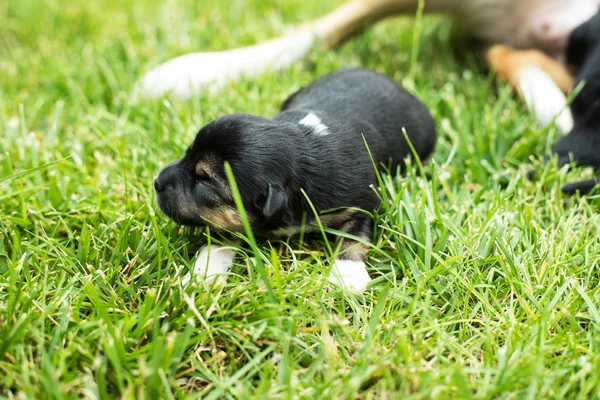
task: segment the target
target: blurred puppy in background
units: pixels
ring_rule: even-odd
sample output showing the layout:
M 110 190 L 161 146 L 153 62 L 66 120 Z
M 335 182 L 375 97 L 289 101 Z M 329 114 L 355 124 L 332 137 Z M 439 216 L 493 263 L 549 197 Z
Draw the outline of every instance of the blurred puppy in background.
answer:
M 559 165 L 567 164 L 573 159 L 583 165 L 589 165 L 600 170 L 600 14 L 596 14 L 593 18 L 577 28 L 571 36 L 567 52 L 567 62 L 571 65 L 578 67 L 579 71 L 576 77 L 576 86 L 583 85 L 581 91 L 574 99 L 570 106 L 575 124 L 573 130 L 566 136 L 557 142 L 553 148 L 553 152 L 559 155 Z M 563 191 L 567 193 L 586 193 L 592 190 L 600 181 L 600 175 L 595 178 L 563 186 Z

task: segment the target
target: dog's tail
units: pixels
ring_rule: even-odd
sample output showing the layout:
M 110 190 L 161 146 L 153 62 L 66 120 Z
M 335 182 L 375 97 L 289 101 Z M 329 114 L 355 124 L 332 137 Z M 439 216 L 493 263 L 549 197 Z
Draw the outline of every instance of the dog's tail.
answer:
M 269 70 L 276 70 L 284 68 L 308 54 L 316 42 L 327 48 L 335 45 L 350 36 L 360 31 L 366 24 L 394 14 L 416 11 L 418 0 L 352 0 L 323 17 L 301 26 L 291 33 L 269 41 L 252 46 L 217 52 L 203 52 L 187 54 L 168 61 L 147 72 L 136 84 L 135 93 L 142 97 L 155 98 L 167 94 L 179 99 L 188 99 L 202 89 L 217 90 L 227 82 L 243 76 L 252 77 Z

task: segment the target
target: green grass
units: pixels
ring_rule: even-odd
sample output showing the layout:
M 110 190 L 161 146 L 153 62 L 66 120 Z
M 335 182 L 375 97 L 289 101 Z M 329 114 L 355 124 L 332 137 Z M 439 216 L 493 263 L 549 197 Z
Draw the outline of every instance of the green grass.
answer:
M 587 398 L 600 396 L 600 358 L 599 199 L 562 196 L 560 185 L 590 175 L 588 170 L 567 171 L 550 164 L 536 181 L 527 181 L 526 172 L 540 161 L 557 136 L 555 130 L 541 130 L 505 84 L 495 84 L 446 19 L 425 18 L 414 49 L 413 20 L 400 18 L 382 23 L 331 52 L 318 52 L 287 70 L 232 84 L 217 95 L 203 93 L 186 104 L 162 100 L 132 103 L 129 98 L 135 81 L 145 70 L 170 57 L 190 51 L 227 49 L 273 37 L 299 22 L 323 14 L 342 1 L 308 0 L 147 1 L 143 2 L 24 0 L 0 2 L 0 395 L 12 398 L 176 398 L 199 395 L 205 398 Z M 205 232 L 179 228 L 157 211 L 151 182 L 160 167 L 178 157 L 203 123 L 234 110 L 272 116 L 285 96 L 315 78 L 344 65 L 365 65 L 390 75 L 418 94 L 430 107 L 439 124 L 439 143 L 423 175 L 414 167 L 401 179 L 384 178 L 385 201 L 376 218 L 377 229 L 369 263 L 376 283 L 364 296 L 347 295 L 325 282 L 331 260 L 323 241 L 303 239 L 262 243 L 258 247 L 270 285 L 263 280 L 241 249 L 231 277 L 223 287 L 181 289 L 177 271 L 192 264 L 195 252 L 206 241 Z

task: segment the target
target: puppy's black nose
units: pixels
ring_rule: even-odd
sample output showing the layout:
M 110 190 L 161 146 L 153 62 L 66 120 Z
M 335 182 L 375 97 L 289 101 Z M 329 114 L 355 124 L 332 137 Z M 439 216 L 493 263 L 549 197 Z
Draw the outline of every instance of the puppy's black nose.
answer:
M 160 182 L 158 178 L 157 177 L 154 181 L 154 187 L 156 192 L 162 192 L 165 188 L 165 186 Z

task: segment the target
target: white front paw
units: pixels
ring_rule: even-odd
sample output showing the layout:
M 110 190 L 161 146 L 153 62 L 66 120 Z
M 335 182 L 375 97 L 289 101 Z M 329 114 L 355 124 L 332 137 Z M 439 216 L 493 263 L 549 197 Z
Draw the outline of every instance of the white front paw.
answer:
M 193 276 L 196 279 L 202 279 L 209 280 L 227 273 L 233 264 L 235 253 L 231 248 L 218 245 L 212 245 L 208 246 L 204 246 L 200 251 L 193 269 L 193 274 L 191 273 L 186 274 L 182 280 L 183 285 L 187 285 L 191 280 Z
M 336 259 L 333 264 L 328 281 L 354 292 L 361 292 L 365 290 L 371 279 L 366 269 L 366 264 L 361 261 L 342 260 Z

